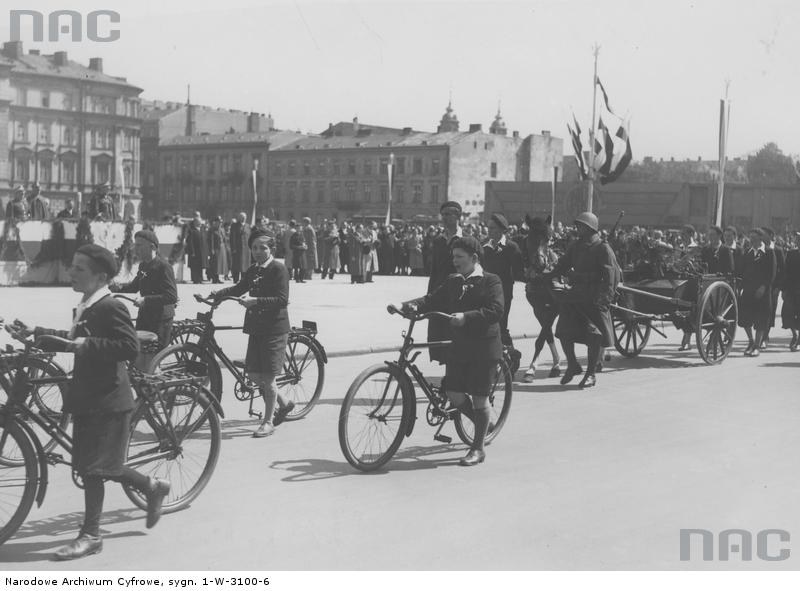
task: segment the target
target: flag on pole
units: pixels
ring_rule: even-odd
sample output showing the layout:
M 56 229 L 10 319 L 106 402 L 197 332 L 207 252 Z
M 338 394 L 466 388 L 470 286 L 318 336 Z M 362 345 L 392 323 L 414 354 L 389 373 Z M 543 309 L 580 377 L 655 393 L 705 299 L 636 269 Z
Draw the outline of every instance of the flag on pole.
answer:
M 599 87 L 603 96 L 604 101 L 606 109 L 608 112 L 616 116 L 610 106 L 610 105 L 607 93 L 599 78 L 600 77 L 596 77 L 596 83 Z
M 627 126 L 621 124 L 615 136 L 625 145 L 625 149 L 620 157 L 611 163 L 610 171 L 606 176 L 601 176 L 600 181 L 603 185 L 616 181 L 622 174 L 632 160 L 632 151 Z
M 251 220 L 251 225 L 255 226 L 256 222 L 257 200 L 258 202 L 257 187 L 257 171 L 259 163 L 259 159 L 255 159 L 253 164 L 252 177 L 252 183 L 254 195 L 254 199 Z
M 725 99 L 720 99 L 719 143 L 719 175 L 717 191 L 717 201 L 715 215 L 715 225 L 722 226 L 722 215 L 724 195 L 724 188 L 726 161 L 726 152 L 727 136 L 729 120 L 729 102 Z
M 391 214 L 392 192 L 393 175 L 394 161 L 394 154 L 392 153 L 389 158 L 389 161 L 387 165 L 388 185 L 388 192 L 387 209 L 385 221 L 385 226 L 389 226 L 391 222 Z
M 568 132 L 571 138 L 575 156 L 581 178 L 584 181 L 587 177 L 587 172 L 583 154 L 583 148 L 580 136 L 580 128 L 573 114 L 576 129 L 573 129 L 568 122 L 567 124 Z
M 614 154 L 614 144 L 608 129 L 600 116 L 598 120 L 598 130 L 602 139 L 602 156 L 600 160 L 602 163 L 598 165 L 597 156 L 595 161 L 596 165 L 596 169 L 601 178 L 609 174 L 611 170 L 612 161 Z M 596 147 L 599 143 L 596 139 Z

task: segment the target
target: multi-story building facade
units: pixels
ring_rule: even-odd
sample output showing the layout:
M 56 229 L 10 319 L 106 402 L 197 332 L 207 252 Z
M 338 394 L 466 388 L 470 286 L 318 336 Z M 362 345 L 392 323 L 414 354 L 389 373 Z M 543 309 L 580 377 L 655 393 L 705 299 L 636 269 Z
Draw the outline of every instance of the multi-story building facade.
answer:
M 476 123 L 463 133 L 449 105 L 436 133 L 361 124 L 356 120 L 332 124 L 321 135 L 307 135 L 284 132 L 181 136 L 160 142 L 158 161 L 162 168 L 159 196 L 161 215 L 177 210 L 185 214 L 192 208 L 207 214 L 213 212 L 228 217 L 237 211 L 252 211 L 252 182 L 241 178 L 252 170 L 252 163 L 258 155 L 258 212 L 284 220 L 308 216 L 317 221 L 326 218 L 383 218 L 391 198 L 393 218 L 435 218 L 443 201 L 455 200 L 461 203 L 466 216 L 477 217 L 484 210 L 484 185 L 487 180 L 551 181 L 554 166 L 562 167 L 563 141 L 546 133 L 522 137 L 515 131 L 509 137 L 499 112 L 487 133 Z M 214 169 L 202 164 L 210 156 L 218 163 Z M 390 182 L 389 167 L 392 162 L 393 174 Z
M 75 199 L 78 192 L 88 195 L 95 184 L 108 182 L 122 198 L 130 198 L 137 208 L 140 197 L 140 88 L 130 84 L 123 78 L 104 74 L 102 58 L 92 58 L 88 67 L 69 60 L 65 51 L 43 56 L 36 49 L 23 54 L 22 41 L 6 42 L 0 54 L 0 129 L 5 128 L 7 133 L 0 133 L 0 199 L 6 202 L 14 185 L 39 184 L 44 195 L 50 199 L 53 211 L 61 208 L 67 199 Z

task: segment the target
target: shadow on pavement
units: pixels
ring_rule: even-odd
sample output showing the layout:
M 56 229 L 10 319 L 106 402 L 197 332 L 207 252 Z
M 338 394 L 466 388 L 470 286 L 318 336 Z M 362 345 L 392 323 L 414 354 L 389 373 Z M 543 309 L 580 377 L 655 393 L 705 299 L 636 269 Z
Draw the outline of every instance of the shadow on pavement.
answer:
M 800 361 L 795 362 L 770 363 L 761 364 L 761 367 L 775 367 L 796 368 L 800 368 Z
M 274 461 L 270 464 L 270 468 L 292 472 L 281 480 L 287 482 L 303 482 L 347 476 L 364 476 L 384 474 L 394 471 L 402 471 L 437 468 L 441 466 L 456 465 L 460 458 L 450 458 L 428 459 L 428 457 L 462 450 L 463 446 L 455 444 L 441 444 L 432 446 L 414 446 L 399 450 L 388 463 L 379 469 L 368 473 L 359 471 L 347 462 L 316 458 Z
M 25 522 L 9 541 L 0 547 L 0 563 L 51 561 L 52 557 L 52 551 L 65 544 L 78 534 L 84 515 L 83 511 L 62 514 L 51 518 Z M 144 512 L 132 508 L 130 509 L 119 509 L 103 513 L 101 521 L 101 534 L 104 540 L 125 537 L 147 535 L 141 531 L 130 531 L 111 534 L 102 525 L 113 523 L 117 524 L 132 521 L 141 521 L 144 528 Z M 68 534 L 69 538 L 36 542 L 18 542 L 16 540 L 39 536 L 56 537 L 62 537 Z

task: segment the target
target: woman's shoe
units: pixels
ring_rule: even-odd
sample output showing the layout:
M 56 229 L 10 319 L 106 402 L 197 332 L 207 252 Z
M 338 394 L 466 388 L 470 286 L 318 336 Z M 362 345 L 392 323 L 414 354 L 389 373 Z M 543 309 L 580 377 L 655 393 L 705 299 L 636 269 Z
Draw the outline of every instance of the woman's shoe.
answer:
M 468 454 L 463 458 L 459 461 L 459 465 L 464 466 L 472 466 L 476 465 L 485 461 L 486 455 L 484 451 L 480 450 L 470 450 Z
M 594 374 L 587 373 L 579 384 L 579 389 L 583 389 L 596 386 L 596 378 Z
M 548 375 L 549 378 L 553 378 L 558 377 L 561 375 L 561 370 L 560 366 L 556 363 L 551 369 Z
M 565 385 L 569 383 L 575 376 L 581 374 L 583 371 L 580 366 L 568 366 L 564 373 L 564 374 L 560 381 L 560 385 Z
M 277 427 L 279 425 L 284 422 L 286 418 L 292 411 L 295 407 L 295 403 L 293 401 L 289 401 L 286 405 L 280 408 L 276 411 L 275 416 L 273 420 L 273 426 Z
M 274 433 L 275 429 L 272 423 L 268 421 L 263 421 L 260 425 L 257 430 L 253 434 L 253 438 L 262 438 L 270 436 Z
M 98 536 L 92 536 L 81 533 L 78 537 L 69 544 L 56 551 L 54 555 L 55 560 L 63 561 L 76 559 L 101 552 L 103 547 L 102 537 Z
M 791 339 L 789 346 L 789 350 L 793 352 L 797 350 L 798 341 L 798 337 L 794 335 Z
M 688 343 L 682 343 L 679 348 L 678 351 L 685 351 L 689 350 L 690 346 Z
M 534 381 L 535 375 L 535 369 L 533 369 L 529 368 L 525 373 L 523 378 L 523 382 L 526 383 L 531 383 Z
M 753 350 L 754 350 L 754 346 L 751 344 L 749 345 L 748 345 L 743 354 L 745 355 L 743 356 L 752 356 Z

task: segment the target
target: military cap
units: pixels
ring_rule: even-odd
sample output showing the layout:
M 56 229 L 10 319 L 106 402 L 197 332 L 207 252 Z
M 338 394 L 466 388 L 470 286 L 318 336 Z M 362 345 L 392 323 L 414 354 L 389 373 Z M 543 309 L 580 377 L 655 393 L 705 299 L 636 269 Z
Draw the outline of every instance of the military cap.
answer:
M 576 224 L 579 223 L 590 228 L 595 232 L 597 232 L 599 228 L 599 221 L 596 215 L 590 212 L 583 212 L 578 215 L 574 220 Z
M 159 246 L 159 242 L 157 236 L 152 230 L 146 230 L 142 229 L 135 233 L 134 238 L 141 238 L 151 243 L 157 247 Z
M 450 208 L 457 209 L 460 215 L 461 211 L 462 213 L 462 208 L 461 204 L 455 201 L 446 201 L 448 202 L 443 203 L 440 208 L 440 213 L 446 209 Z
M 302 222 L 305 223 L 310 224 L 311 222 L 311 218 L 306 216 L 302 218 Z
M 110 251 L 96 244 L 89 244 L 79 247 L 76 251 L 76 253 L 82 254 L 92 260 L 101 271 L 106 273 L 109 279 L 113 278 L 118 273 L 118 266 L 116 258 Z
M 506 218 L 501 213 L 495 213 L 491 215 L 490 219 L 496 223 L 502 230 L 507 231 L 509 227 L 509 224 Z

